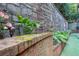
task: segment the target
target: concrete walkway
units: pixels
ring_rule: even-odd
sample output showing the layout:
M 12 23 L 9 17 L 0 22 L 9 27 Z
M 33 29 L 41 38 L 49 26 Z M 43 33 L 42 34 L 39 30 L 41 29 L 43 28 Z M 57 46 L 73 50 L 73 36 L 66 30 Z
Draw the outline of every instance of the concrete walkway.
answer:
M 72 34 L 71 34 L 66 45 L 61 54 L 61 56 L 79 56 L 79 33 L 74 33 Z

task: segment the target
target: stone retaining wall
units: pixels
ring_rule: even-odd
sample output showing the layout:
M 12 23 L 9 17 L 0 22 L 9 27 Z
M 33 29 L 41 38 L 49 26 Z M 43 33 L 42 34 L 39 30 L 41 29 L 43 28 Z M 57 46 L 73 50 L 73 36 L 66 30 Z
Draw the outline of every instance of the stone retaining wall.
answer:
M 3 8 L 8 10 L 8 14 L 10 15 L 10 19 L 11 23 L 14 19 L 14 21 L 18 21 L 16 17 L 17 12 L 18 13 L 25 17 L 28 17 L 32 20 L 36 20 L 40 21 L 41 25 L 39 29 L 36 30 L 37 33 L 49 31 L 51 28 L 54 32 L 54 29 L 56 31 L 60 30 L 61 31 L 69 29 L 68 28 L 68 23 L 67 22 L 58 10 L 55 6 L 54 4 L 50 3 L 0 3 L 0 8 Z M 15 36 L 21 34 L 23 34 L 22 27 L 21 29 L 20 27 L 18 32 L 18 29 L 15 30 Z M 7 33 L 5 35 L 6 37 L 9 36 L 8 33 L 8 31 L 4 31 Z M 20 34 L 19 32 L 20 31 Z
M 48 56 L 53 55 L 53 43 L 52 34 L 49 32 L 45 32 L 47 33 L 35 34 L 29 35 L 19 36 L 11 38 L 7 38 L 2 40 L 0 40 L 0 56 L 16 56 L 16 55 L 20 56 L 24 55 L 22 56 Z

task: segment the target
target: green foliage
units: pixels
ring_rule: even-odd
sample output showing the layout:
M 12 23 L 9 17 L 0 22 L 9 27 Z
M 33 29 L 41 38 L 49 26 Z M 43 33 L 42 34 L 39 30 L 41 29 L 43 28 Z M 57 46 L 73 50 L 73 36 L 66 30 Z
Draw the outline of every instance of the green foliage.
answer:
M 62 43 L 66 43 L 69 35 L 70 31 L 62 31 L 64 32 L 56 31 L 58 32 L 54 32 L 53 35 L 53 39 L 55 40 L 59 43 L 64 42 Z
M 22 25 L 24 28 L 23 27 L 24 31 L 25 34 L 29 34 L 32 33 L 36 28 L 40 28 L 38 27 L 40 26 L 38 21 L 31 20 L 27 17 L 25 18 L 19 15 L 17 15 L 18 21 L 19 21 L 19 25 Z
M 2 25 L 3 19 L 4 18 L 0 17 L 0 32 L 2 32 L 4 28 L 3 23 Z
M 4 38 L 3 37 L 3 33 L 4 27 L 2 23 L 1 22 L 3 22 L 3 18 L 1 16 L 0 18 L 0 39 Z
M 66 15 L 65 15 L 67 18 L 68 19 L 70 20 L 68 21 L 75 20 L 79 17 L 77 17 L 79 14 L 77 12 L 77 4 L 66 4 L 64 5 L 68 7 L 63 9 L 65 9 L 65 11 Z
M 56 5 L 59 10 L 68 21 L 69 22 L 71 22 L 77 19 L 78 17 L 79 19 L 79 14 L 77 8 L 78 10 L 78 4 L 74 3 L 64 3 L 62 4 L 56 4 Z

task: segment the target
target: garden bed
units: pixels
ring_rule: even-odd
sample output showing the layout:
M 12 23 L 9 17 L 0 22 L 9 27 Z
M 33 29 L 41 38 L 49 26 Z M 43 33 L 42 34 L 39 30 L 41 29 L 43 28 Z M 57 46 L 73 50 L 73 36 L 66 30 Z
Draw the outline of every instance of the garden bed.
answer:
M 54 56 L 58 56 L 61 55 L 62 52 L 64 48 L 67 43 L 66 41 L 66 43 L 62 41 L 63 42 L 59 43 L 55 40 L 53 40 L 54 44 L 53 43 L 54 47 L 54 50 L 53 48 L 54 54 Z M 72 32 L 69 32 L 68 36 L 69 35 L 67 38 L 67 41 L 69 37 Z

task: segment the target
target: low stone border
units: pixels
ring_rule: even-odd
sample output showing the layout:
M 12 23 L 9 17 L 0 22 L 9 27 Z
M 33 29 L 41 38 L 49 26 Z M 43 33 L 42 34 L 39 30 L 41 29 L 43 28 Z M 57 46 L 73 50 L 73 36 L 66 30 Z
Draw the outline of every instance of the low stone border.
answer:
M 35 34 L 29 35 L 19 36 L 11 38 L 7 38 L 2 40 L 0 40 L 0 56 L 9 56 L 22 55 L 21 53 L 27 49 L 35 44 L 40 42 L 41 41 L 42 43 L 46 41 L 44 41 L 42 42 L 41 40 L 45 39 L 49 37 L 51 37 L 50 40 L 49 44 L 50 43 L 52 42 L 50 41 L 54 42 L 52 40 L 52 34 L 49 32 L 45 32 L 47 33 Z M 51 47 L 53 47 L 53 46 L 53 42 L 51 45 L 52 45 Z M 53 51 L 52 48 L 51 50 Z M 49 40 L 49 39 L 48 38 L 48 40 Z M 46 44 L 46 43 L 45 42 L 45 44 Z M 47 47 L 48 49 L 48 46 Z M 38 52 L 38 54 L 39 54 L 39 53 Z M 50 53 L 49 54 L 50 56 Z M 29 53 L 29 55 L 30 55 L 30 54 Z M 44 55 L 44 54 L 43 53 L 43 55 Z

